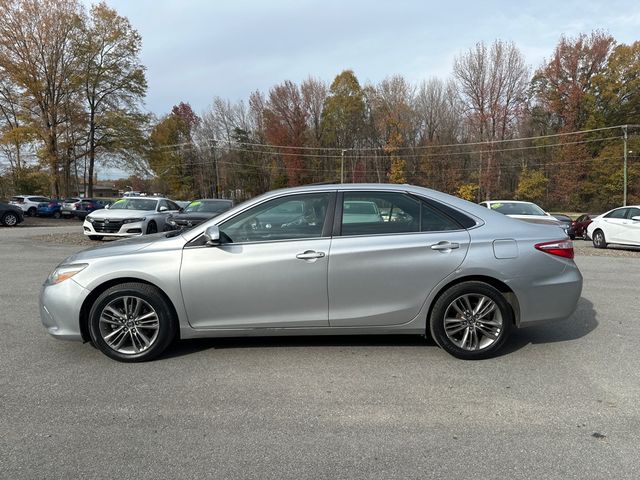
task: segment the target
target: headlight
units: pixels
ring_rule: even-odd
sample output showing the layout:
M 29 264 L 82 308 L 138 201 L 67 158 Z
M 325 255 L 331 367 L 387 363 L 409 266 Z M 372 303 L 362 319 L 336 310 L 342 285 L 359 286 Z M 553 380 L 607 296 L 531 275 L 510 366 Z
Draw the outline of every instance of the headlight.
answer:
M 90 216 L 87 215 L 86 218 L 86 220 L 90 222 L 90 223 L 94 223 L 94 219 Z
M 138 222 L 142 222 L 147 218 L 145 217 L 141 218 L 133 218 L 125 219 L 123 220 L 123 224 L 134 223 Z
M 49 285 L 54 285 L 62 282 L 72 277 L 84 269 L 89 265 L 87 264 L 72 264 L 68 265 L 60 265 L 51 273 L 47 279 L 46 284 Z

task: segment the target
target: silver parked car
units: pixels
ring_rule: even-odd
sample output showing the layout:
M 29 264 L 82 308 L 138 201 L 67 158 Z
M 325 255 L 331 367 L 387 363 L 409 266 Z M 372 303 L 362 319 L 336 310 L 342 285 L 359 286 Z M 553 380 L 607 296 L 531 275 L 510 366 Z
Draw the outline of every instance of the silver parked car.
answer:
M 404 185 L 357 184 L 353 185 L 319 185 L 274 191 L 251 200 L 189 230 L 157 234 L 108 244 L 75 254 L 62 262 L 47 279 L 40 296 L 41 318 L 49 333 L 58 338 L 90 341 L 105 354 L 119 361 L 140 361 L 156 357 L 176 338 L 282 335 L 367 334 L 431 334 L 440 347 L 460 359 L 478 359 L 496 354 L 514 328 L 568 317 L 574 310 L 581 293 L 582 277 L 573 260 L 573 243 L 556 227 L 521 222 L 464 200 L 424 188 Z M 395 221 L 365 220 L 363 216 L 346 214 L 345 206 L 369 201 Z

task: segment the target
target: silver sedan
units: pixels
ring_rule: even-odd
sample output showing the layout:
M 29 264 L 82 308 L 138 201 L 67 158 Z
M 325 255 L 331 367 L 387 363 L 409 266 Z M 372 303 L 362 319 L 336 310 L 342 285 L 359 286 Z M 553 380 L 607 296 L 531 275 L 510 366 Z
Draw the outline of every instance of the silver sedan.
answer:
M 41 320 L 50 334 L 58 338 L 91 342 L 111 358 L 122 361 L 141 361 L 158 357 L 175 338 L 287 335 L 402 334 L 431 335 L 442 349 L 461 359 L 478 359 L 496 355 L 514 328 L 562 319 L 571 315 L 581 294 L 582 277 L 573 260 L 573 245 L 559 227 L 524 223 L 466 201 L 425 188 L 402 185 L 358 184 L 309 186 L 271 192 L 244 203 L 188 231 L 163 233 L 115 242 L 75 254 L 62 262 L 49 276 L 40 293 Z M 374 216 L 353 213 L 364 204 L 380 213 Z

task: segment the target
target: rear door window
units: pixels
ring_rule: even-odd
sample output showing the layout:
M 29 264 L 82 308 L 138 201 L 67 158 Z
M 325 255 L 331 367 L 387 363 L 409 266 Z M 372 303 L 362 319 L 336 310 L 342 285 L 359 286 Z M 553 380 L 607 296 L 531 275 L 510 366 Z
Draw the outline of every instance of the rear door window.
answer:
M 630 209 L 625 208 L 620 208 L 622 209 L 617 209 L 605 215 L 605 218 L 621 219 L 628 218 L 626 217 L 627 211 Z

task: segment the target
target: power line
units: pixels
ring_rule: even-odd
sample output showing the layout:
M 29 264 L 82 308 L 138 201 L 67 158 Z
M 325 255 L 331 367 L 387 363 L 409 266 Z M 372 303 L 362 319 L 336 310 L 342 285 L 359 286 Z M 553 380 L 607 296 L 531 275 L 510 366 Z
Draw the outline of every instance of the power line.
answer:
M 481 150 L 474 150 L 459 152 L 422 153 L 416 154 L 399 154 L 399 158 L 423 158 L 457 156 L 465 156 L 475 154 L 483 154 L 531 150 L 535 149 L 550 148 L 608 141 L 623 138 L 620 136 L 613 136 L 603 138 L 582 140 L 578 141 L 516 147 L 499 149 Z M 307 158 L 334 159 L 341 159 L 343 155 L 312 154 L 308 153 L 286 152 L 280 152 L 243 148 L 243 146 L 251 144 L 242 143 L 238 146 L 229 145 L 225 149 L 231 151 L 258 154 L 288 156 Z M 375 159 L 390 155 L 381 148 L 378 148 L 382 155 L 362 155 L 358 153 L 361 149 L 343 149 L 348 152 L 352 152 L 352 155 L 344 155 L 344 158 L 355 159 Z M 202 149 L 202 145 L 190 143 L 183 143 L 179 144 L 162 146 L 163 150 L 172 147 L 186 148 L 192 150 Z M 370 151 L 370 149 L 364 149 L 361 151 Z M 277 146 L 271 146 L 274 148 L 280 148 Z
M 449 148 L 467 146 L 490 145 L 513 142 L 525 141 L 576 135 L 616 129 L 621 129 L 627 125 L 616 125 L 618 126 L 605 127 L 569 132 L 536 136 L 497 140 L 448 144 L 431 145 L 410 147 L 399 147 L 394 151 L 405 150 L 416 150 L 440 148 Z M 283 149 L 310 150 L 340 151 L 343 150 L 347 151 L 354 150 L 377 150 L 385 148 L 383 147 L 357 147 L 353 148 L 339 147 L 321 147 L 299 146 L 277 145 L 258 143 L 253 143 L 239 142 L 245 145 L 250 146 L 265 147 Z M 231 144 L 229 140 L 215 140 L 222 143 Z M 639 125 L 628 125 L 628 127 L 636 128 L 640 127 Z

